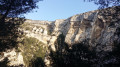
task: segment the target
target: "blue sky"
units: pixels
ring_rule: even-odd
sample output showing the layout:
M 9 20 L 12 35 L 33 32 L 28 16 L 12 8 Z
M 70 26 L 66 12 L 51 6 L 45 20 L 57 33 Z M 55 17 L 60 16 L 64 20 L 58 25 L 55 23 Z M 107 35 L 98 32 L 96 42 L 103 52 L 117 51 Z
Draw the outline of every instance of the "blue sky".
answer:
M 39 8 L 34 10 L 33 12 L 25 14 L 25 16 L 27 19 L 38 20 L 44 20 L 53 21 L 57 19 L 67 19 L 67 18 L 72 16 L 78 14 L 94 10 L 98 9 L 98 6 L 96 5 L 92 2 L 84 2 L 84 0 L 42 0 L 44 1 L 40 1 L 38 4 L 38 6 Z M 36 11 L 38 12 L 35 12 Z

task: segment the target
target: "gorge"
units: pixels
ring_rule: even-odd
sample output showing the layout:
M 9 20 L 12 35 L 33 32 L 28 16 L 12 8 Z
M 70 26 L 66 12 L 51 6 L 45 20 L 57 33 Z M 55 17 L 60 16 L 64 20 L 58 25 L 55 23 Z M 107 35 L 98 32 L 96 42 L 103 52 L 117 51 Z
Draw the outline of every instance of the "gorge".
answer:
M 46 64 L 43 64 L 47 67 L 52 67 L 51 64 L 55 62 L 53 61 L 52 63 L 51 57 L 50 55 L 51 51 L 56 52 L 58 51 L 62 53 L 66 52 L 66 48 L 64 47 L 67 43 L 67 49 L 72 51 L 72 49 L 76 49 L 72 47 L 76 44 L 81 43 L 80 45 L 86 45 L 90 51 L 95 51 L 99 54 L 97 55 L 99 58 L 100 63 L 97 63 L 97 65 L 93 65 L 92 67 L 99 67 L 99 65 L 110 63 L 114 63 L 110 61 L 113 61 L 113 59 L 116 65 L 119 61 L 116 61 L 119 59 L 113 58 L 113 57 L 106 61 L 101 61 L 101 56 L 100 58 L 98 55 L 103 56 L 104 58 L 104 55 L 108 56 L 106 52 L 110 52 L 114 51 L 116 44 L 120 45 L 120 7 L 118 6 L 114 6 L 116 7 L 113 7 L 97 10 L 84 13 L 75 15 L 66 19 L 60 19 L 53 21 L 46 21 L 32 20 L 26 19 L 26 20 L 18 29 L 18 31 L 24 35 L 22 38 L 17 38 L 23 42 L 18 44 L 17 48 L 9 49 L 0 53 L 0 61 L 2 61 L 6 58 L 8 58 L 9 62 L 8 63 L 9 66 L 16 66 L 21 65 L 24 67 L 29 67 L 30 63 L 31 60 L 34 59 L 41 57 L 42 57 L 43 62 Z M 64 40 L 65 45 L 61 46 L 61 43 L 62 45 Z M 76 55 L 80 55 L 79 53 L 75 55 L 74 56 L 78 57 Z M 84 57 L 82 58 L 86 61 Z M 60 47 L 59 49 L 59 45 L 60 43 Z M 101 54 L 98 53 L 102 52 Z M 60 42 L 58 41 L 59 39 L 60 41 Z M 54 55 L 57 56 L 59 55 Z M 63 38 L 63 42 L 62 40 Z M 3 52 L 3 56 L 2 54 Z M 87 60 L 89 60 L 88 58 Z M 78 49 L 79 50 L 79 47 Z M 75 54 L 75 51 L 74 52 Z M 106 54 L 103 54 L 104 53 Z M 92 63 L 92 60 L 91 61 Z

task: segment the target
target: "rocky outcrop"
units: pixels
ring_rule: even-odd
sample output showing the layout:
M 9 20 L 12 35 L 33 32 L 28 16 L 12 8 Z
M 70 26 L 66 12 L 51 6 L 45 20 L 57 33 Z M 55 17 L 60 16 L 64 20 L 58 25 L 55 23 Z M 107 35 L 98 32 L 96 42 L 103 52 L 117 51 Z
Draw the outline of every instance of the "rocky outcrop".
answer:
M 0 53 L 0 61 L 4 61 L 6 57 L 7 59 L 6 63 L 7 61 L 8 63 L 6 64 L 9 66 L 24 66 L 25 64 L 23 60 L 23 56 L 22 56 L 21 52 L 16 52 L 16 50 L 14 49 L 10 50 L 8 50 L 5 52 Z M 9 61 L 10 62 L 8 62 L 8 61 Z
M 113 45 L 114 45 L 113 43 L 115 39 L 118 40 L 119 40 L 119 35 L 114 34 L 118 31 L 115 30 L 119 29 L 120 25 L 120 19 L 119 21 L 120 17 L 120 11 L 116 10 L 120 8 L 120 7 L 111 7 L 113 8 L 108 8 L 103 10 L 93 11 L 85 13 L 78 15 L 74 15 L 76 16 L 71 17 L 70 22 L 71 20 L 71 27 L 69 29 L 68 33 L 67 33 L 65 41 L 70 44 L 79 43 L 85 40 L 91 47 L 96 47 L 97 49 L 95 50 L 100 51 L 102 50 L 107 51 L 112 50 Z
M 106 51 L 110 51 L 112 50 L 114 41 L 118 40 L 118 42 L 120 42 L 119 35 L 117 35 L 115 34 L 119 28 L 120 26 L 120 11 L 118 10 L 120 7 L 110 7 L 112 8 L 107 8 L 105 9 L 92 11 L 80 14 L 75 15 L 67 19 L 60 19 L 53 22 L 43 21 L 35 21 L 37 22 L 30 20 L 32 21 L 26 21 L 29 22 L 32 26 L 33 24 L 33 27 L 31 33 L 28 29 L 29 33 L 29 35 L 27 32 L 27 36 L 34 37 L 47 44 L 51 46 L 55 52 L 55 50 L 54 43 L 57 38 L 58 35 L 62 33 L 64 34 L 65 38 L 65 42 L 69 44 L 70 45 L 72 45 L 76 43 L 80 43 L 84 41 L 88 43 L 91 47 L 96 47 L 96 50 L 99 51 L 103 50 Z M 35 23 L 30 23 L 30 22 L 34 22 Z M 35 28 L 38 27 L 40 28 Z M 49 35 L 47 34 L 50 33 Z M 41 28 L 43 29 L 40 29 Z M 39 33 L 40 32 L 42 33 Z
M 99 52 L 100 51 L 112 51 L 113 48 L 115 44 L 113 43 L 117 42 L 120 43 L 120 11 L 120 7 L 116 6 L 117 7 L 114 7 L 98 10 L 88 12 L 80 14 L 75 15 L 67 19 L 60 19 L 53 21 L 48 21 L 30 20 L 26 20 L 24 24 L 19 28 L 19 31 L 21 31 L 29 38 L 35 38 L 44 43 L 44 47 L 50 48 L 54 51 L 56 51 L 55 42 L 60 34 L 63 34 L 65 37 L 65 42 L 70 46 L 77 43 L 85 43 L 85 44 L 90 46 L 91 49 L 95 48 L 94 49 Z M 22 59 L 20 61 L 13 62 L 13 61 L 9 59 L 11 64 L 10 64 L 11 66 L 19 64 L 23 64 L 24 66 L 24 63 Z M 19 60 L 19 58 L 23 58 L 22 57 L 21 53 L 16 54 L 15 52 L 15 58 L 17 58 Z M 45 61 L 48 66 L 50 64 L 50 60 L 45 58 Z M 4 58 L 9 56 L 8 55 L 7 53 L 6 53 L 4 52 L 5 55 Z M 48 54 L 51 51 L 47 50 L 46 50 Z M 8 54 L 11 54 L 10 55 L 11 58 L 13 52 Z M 32 47 L 31 45 L 30 50 Z M 23 46 L 22 46 L 23 48 L 25 47 Z M 36 49 L 35 47 L 34 49 Z

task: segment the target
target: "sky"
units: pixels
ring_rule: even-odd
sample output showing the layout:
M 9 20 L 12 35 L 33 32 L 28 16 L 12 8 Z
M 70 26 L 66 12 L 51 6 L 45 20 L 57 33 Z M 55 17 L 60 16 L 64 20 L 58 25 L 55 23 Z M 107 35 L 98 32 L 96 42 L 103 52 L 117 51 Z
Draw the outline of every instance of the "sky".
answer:
M 97 10 L 98 8 L 99 7 L 92 2 L 84 2 L 84 0 L 44 0 L 42 1 L 41 1 L 38 3 L 37 4 L 39 8 L 38 9 L 34 9 L 32 12 L 25 14 L 25 16 L 27 19 L 38 20 L 54 21 L 57 19 L 66 19 L 74 15 L 90 11 Z

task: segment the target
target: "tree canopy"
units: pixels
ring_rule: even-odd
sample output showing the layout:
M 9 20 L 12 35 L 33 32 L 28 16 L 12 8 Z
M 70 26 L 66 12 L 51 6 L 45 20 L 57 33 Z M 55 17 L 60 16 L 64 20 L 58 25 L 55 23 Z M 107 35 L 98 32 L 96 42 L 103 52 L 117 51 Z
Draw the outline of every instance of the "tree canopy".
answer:
M 98 5 L 100 5 L 99 8 L 102 9 L 100 8 L 105 8 L 113 6 L 120 6 L 120 0 L 83 0 L 86 1 L 93 2 Z
M 28 12 L 33 11 L 31 10 L 37 8 L 37 2 L 41 1 L 39 0 L 0 0 L 0 12 L 2 15 L 1 21 L 4 22 L 6 17 L 13 17 L 11 18 L 15 17 L 19 17 L 24 14 Z

